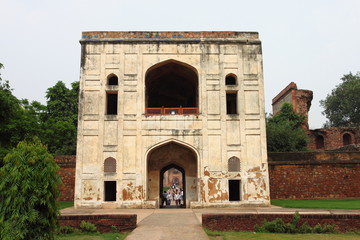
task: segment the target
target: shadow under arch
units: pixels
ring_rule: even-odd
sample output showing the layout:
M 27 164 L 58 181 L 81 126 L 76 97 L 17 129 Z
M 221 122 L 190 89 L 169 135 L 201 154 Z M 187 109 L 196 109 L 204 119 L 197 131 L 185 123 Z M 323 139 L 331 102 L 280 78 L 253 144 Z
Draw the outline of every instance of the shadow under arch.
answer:
M 199 97 L 198 82 L 198 72 L 192 65 L 172 59 L 170 59 L 151 66 L 145 73 L 145 97 L 146 101 L 145 106 L 148 108 L 173 107 L 199 107 L 198 99 Z
M 175 164 L 169 164 L 161 169 L 160 174 L 160 179 L 159 196 L 163 195 L 162 194 L 163 188 L 164 173 L 169 170 L 173 168 L 177 169 L 178 170 L 182 173 L 182 177 L 183 193 L 183 199 L 184 205 L 181 207 L 186 207 L 186 185 L 185 170 L 181 167 Z
M 186 201 L 184 201 L 184 205 L 189 206 L 189 201 L 198 201 L 198 193 L 199 189 L 197 180 L 198 176 L 198 154 L 195 148 L 192 146 L 174 139 L 171 139 L 152 146 L 146 153 L 147 173 L 147 200 L 156 200 L 159 206 L 161 202 L 160 196 L 161 190 L 161 172 L 171 166 L 178 166 L 175 168 L 183 170 L 184 194 L 186 197 Z

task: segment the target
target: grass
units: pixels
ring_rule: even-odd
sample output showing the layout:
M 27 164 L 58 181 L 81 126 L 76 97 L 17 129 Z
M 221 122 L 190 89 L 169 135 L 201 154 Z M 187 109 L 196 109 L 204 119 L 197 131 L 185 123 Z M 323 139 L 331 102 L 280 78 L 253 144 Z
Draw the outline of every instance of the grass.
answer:
M 66 208 L 71 207 L 75 204 L 74 203 L 73 201 L 60 201 L 58 202 L 59 206 L 59 210 Z
M 247 239 L 266 240 L 340 240 L 347 239 L 351 240 L 355 239 L 360 240 L 360 234 L 355 233 L 339 234 L 288 234 L 266 233 L 242 232 L 213 232 L 205 229 L 205 231 L 208 235 L 211 240 L 240 240 L 244 239 L 249 240 Z
M 311 208 L 332 209 L 355 209 L 359 210 L 360 208 L 360 199 L 313 199 L 309 200 L 297 199 L 274 199 L 270 201 L 272 205 L 280 206 L 286 208 Z
M 67 234 L 57 235 L 55 236 L 55 240 L 124 240 L 128 233 L 106 233 L 102 234 L 98 233 L 91 233 L 93 234 L 87 233 L 74 233 L 72 234 Z

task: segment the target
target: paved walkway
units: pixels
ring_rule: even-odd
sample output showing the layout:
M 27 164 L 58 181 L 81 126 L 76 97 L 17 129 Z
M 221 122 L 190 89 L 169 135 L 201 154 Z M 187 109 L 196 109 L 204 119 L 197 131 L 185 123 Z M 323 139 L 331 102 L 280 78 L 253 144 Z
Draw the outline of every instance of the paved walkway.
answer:
M 154 213 L 147 217 L 139 223 L 137 227 L 125 240 L 182 240 L 192 239 L 190 240 L 209 240 L 206 234 L 202 228 L 200 223 L 191 209 L 156 209 Z
M 343 210 L 307 209 L 294 209 L 272 206 L 267 208 L 213 208 L 191 209 L 75 209 L 72 207 L 61 210 L 61 215 L 84 214 L 94 215 L 97 214 L 137 214 L 137 228 L 125 239 L 130 240 L 156 240 L 175 240 L 180 239 L 185 240 L 189 239 L 204 240 L 208 238 L 201 226 L 202 214 L 207 213 L 230 213 L 277 214 L 293 214 L 296 210 L 300 213 L 313 214 L 360 214 L 360 210 Z

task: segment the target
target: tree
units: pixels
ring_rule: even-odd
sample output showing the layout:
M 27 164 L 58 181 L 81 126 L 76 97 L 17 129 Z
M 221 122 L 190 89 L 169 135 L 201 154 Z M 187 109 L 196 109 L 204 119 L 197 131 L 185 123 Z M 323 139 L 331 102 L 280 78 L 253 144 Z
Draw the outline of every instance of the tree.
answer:
M 13 124 L 13 119 L 18 119 L 21 112 L 19 100 L 12 94 L 12 90 L 8 80 L 2 80 L 0 73 L 0 158 L 2 159 L 6 154 L 13 146 L 11 140 L 13 132 L 14 125 Z M 0 70 L 4 67 L 0 62 Z
M 291 104 L 287 103 L 284 103 L 281 109 L 280 113 L 267 119 L 266 125 L 267 139 L 267 144 L 268 152 L 291 152 L 306 151 L 307 147 L 308 137 L 304 129 L 301 127 L 306 117 L 301 115 L 294 112 Z
M 47 102 L 47 106 L 35 101 L 30 102 L 26 99 L 19 100 L 12 94 L 12 90 L 8 81 L 3 81 L 0 74 L 0 165 L 1 167 L 3 157 L 22 140 L 30 140 L 36 136 L 40 138 L 43 143 L 47 145 L 50 152 L 55 155 L 64 154 L 70 155 L 76 153 L 76 146 L 78 106 L 79 85 L 79 81 L 71 83 L 71 89 L 68 89 L 63 82 L 59 81 L 52 87 L 48 88 L 46 94 Z M 4 67 L 0 62 L 0 69 Z
M 359 96 L 360 90 L 360 72 L 354 75 L 351 73 L 345 75 L 341 78 L 342 82 L 333 89 L 331 93 L 327 95 L 326 99 L 320 101 L 320 105 L 324 108 L 323 114 L 327 117 L 328 121 L 326 122 L 325 127 L 353 127 L 360 126 L 360 100 Z
M 72 88 L 68 89 L 62 81 L 58 81 L 55 85 L 47 90 L 46 95 L 47 100 L 46 113 L 44 116 L 44 120 L 43 127 L 44 131 L 42 139 L 48 146 L 50 152 L 56 155 L 61 155 L 66 154 L 70 155 L 76 153 L 77 122 L 78 114 L 78 104 L 79 82 L 74 82 L 71 84 Z
M 59 168 L 55 162 L 52 155 L 48 152 L 46 146 L 42 145 L 38 138 L 34 138 L 33 142 L 21 141 L 4 159 L 4 165 L 0 170 L 0 238 L 4 240 L 35 239 L 54 239 L 53 233 L 57 225 L 58 210 L 56 204 L 56 200 L 60 193 L 58 187 L 62 183 L 57 173 Z

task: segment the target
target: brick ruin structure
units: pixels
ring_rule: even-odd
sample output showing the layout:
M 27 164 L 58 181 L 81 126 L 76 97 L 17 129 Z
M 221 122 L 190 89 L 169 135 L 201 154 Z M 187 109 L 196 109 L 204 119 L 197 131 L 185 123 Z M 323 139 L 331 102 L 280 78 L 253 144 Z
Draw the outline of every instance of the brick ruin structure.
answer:
M 270 202 L 267 161 L 261 42 L 257 32 L 84 32 L 80 41 L 82 49 L 81 64 L 79 114 L 76 165 L 75 208 L 159 208 L 165 172 L 173 167 L 182 174 L 185 207 L 236 206 L 268 206 Z
M 274 115 L 278 113 L 285 102 L 292 103 L 294 111 L 307 117 L 303 125 L 309 136 L 308 150 L 313 151 L 326 151 L 330 150 L 345 151 L 359 151 L 360 149 L 358 145 L 360 142 L 360 127 L 338 127 L 314 129 L 309 129 L 308 120 L 308 113 L 310 109 L 313 96 L 313 92 L 309 90 L 298 89 L 296 83 L 292 82 L 287 86 L 272 100 L 273 113 Z

